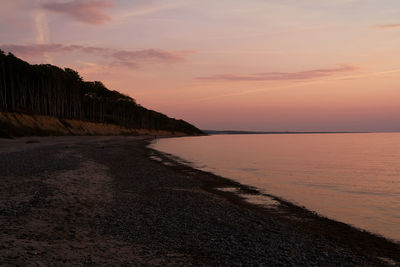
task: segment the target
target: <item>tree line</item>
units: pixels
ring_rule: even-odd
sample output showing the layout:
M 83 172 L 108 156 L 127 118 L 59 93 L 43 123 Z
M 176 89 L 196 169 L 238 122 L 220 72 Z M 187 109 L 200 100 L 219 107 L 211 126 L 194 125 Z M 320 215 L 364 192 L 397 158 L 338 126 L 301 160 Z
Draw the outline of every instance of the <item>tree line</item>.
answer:
M 61 118 L 118 124 L 127 128 L 136 129 L 164 130 L 168 131 L 183 132 L 190 134 L 202 134 L 202 132 L 194 126 L 182 120 L 177 120 L 155 111 L 147 109 L 136 103 L 134 99 L 118 92 L 107 89 L 102 82 L 97 81 L 93 82 L 84 81 L 77 72 L 69 68 L 64 69 L 48 64 L 32 65 L 18 58 L 11 53 L 6 54 L 0 49 L 0 111 L 53 116 Z

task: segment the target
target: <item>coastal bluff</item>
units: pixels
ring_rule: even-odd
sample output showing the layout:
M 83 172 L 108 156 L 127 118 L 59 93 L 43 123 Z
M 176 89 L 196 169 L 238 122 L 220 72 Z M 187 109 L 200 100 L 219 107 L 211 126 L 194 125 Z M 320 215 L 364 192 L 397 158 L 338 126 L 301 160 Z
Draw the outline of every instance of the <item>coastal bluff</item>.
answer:
M 66 136 L 70 135 L 77 136 L 95 136 L 130 135 L 137 135 L 170 136 L 184 136 L 189 134 L 184 132 L 149 129 L 131 129 L 115 124 L 93 122 L 69 119 L 63 119 L 50 116 L 36 115 L 32 115 L 20 113 L 12 113 L 0 112 L 0 137 L 6 137 L 39 136 Z
M 0 137 L 15 137 L 35 135 L 41 136 L 52 135 L 200 135 L 205 134 L 193 125 L 180 119 L 171 118 L 159 112 L 145 108 L 136 102 L 134 98 L 114 90 L 109 90 L 101 81 L 84 81 L 77 71 L 67 68 L 62 68 L 48 64 L 32 65 L 22 60 L 10 53 L 6 54 L 0 50 Z

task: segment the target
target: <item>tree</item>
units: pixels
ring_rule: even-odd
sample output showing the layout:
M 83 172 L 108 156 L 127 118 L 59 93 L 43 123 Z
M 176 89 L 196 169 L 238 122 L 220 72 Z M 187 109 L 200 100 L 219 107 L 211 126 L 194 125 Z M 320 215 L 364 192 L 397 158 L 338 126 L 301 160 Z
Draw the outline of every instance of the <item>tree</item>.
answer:
M 175 120 L 155 111 L 149 110 L 137 104 L 135 99 L 115 91 L 111 91 L 100 81 L 89 82 L 82 79 L 78 72 L 69 68 L 62 69 L 56 66 L 47 64 L 37 65 L 32 65 L 18 58 L 11 53 L 6 54 L 0 50 L 0 111 L 15 112 L 21 112 L 29 114 L 36 114 L 53 116 L 61 118 L 84 120 L 113 123 L 130 128 L 144 128 L 157 130 L 178 131 L 189 133 L 203 133 L 188 122 Z

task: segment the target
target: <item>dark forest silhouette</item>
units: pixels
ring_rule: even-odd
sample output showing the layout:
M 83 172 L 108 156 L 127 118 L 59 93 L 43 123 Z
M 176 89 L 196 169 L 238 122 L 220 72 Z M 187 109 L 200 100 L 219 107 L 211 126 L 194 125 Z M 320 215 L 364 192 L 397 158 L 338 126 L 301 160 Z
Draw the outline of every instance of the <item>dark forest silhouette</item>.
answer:
M 184 132 L 190 134 L 202 134 L 201 130 L 182 120 L 177 120 L 155 111 L 147 109 L 136 103 L 134 99 L 118 92 L 107 89 L 102 82 L 97 81 L 93 82 L 84 81 L 76 71 L 68 68 L 63 69 L 49 64 L 32 65 L 18 58 L 11 53 L 6 54 L 0 50 L 0 111 L 7 112 L 18 112 L 28 114 L 53 116 L 58 118 L 82 120 L 87 121 L 117 124 L 127 128 L 136 129 L 162 130 L 176 132 Z

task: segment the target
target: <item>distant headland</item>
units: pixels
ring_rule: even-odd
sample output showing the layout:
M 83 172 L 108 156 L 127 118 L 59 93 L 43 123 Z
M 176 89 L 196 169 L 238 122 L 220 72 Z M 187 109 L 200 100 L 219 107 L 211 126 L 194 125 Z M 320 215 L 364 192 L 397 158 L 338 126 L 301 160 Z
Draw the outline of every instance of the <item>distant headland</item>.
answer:
M 369 133 L 367 132 L 354 132 L 334 131 L 303 131 L 305 132 L 299 131 L 246 131 L 226 130 L 201 130 L 204 132 L 211 135 L 223 135 L 225 134 L 230 135 L 251 134 L 325 134 L 346 133 Z

